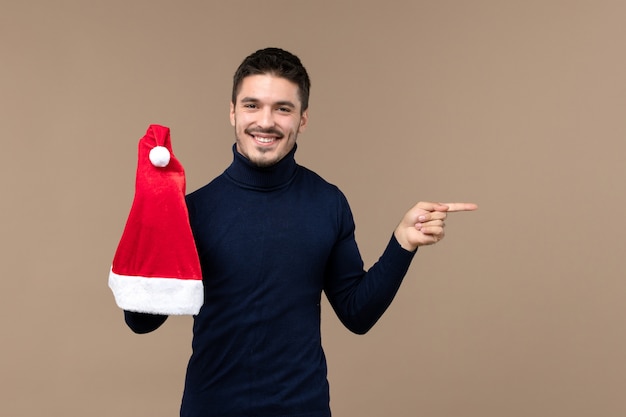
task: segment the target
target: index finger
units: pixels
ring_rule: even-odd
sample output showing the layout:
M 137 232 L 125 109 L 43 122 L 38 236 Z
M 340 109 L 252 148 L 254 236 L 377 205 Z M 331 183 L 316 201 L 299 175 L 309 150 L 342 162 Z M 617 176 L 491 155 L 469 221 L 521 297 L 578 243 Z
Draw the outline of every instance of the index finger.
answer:
M 447 213 L 448 212 L 470 211 L 475 211 L 478 207 L 476 204 L 472 203 L 443 203 L 444 205 L 448 207 Z

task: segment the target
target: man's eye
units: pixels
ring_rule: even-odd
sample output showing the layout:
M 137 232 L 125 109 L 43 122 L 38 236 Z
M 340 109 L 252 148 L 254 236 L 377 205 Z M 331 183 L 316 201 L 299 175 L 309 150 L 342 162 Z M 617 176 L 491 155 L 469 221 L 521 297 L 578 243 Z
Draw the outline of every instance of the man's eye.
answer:
M 281 112 L 291 112 L 291 109 L 287 107 L 280 107 L 277 109 Z
M 246 103 L 248 104 L 243 104 L 243 107 L 246 108 L 256 108 L 256 105 L 251 103 Z

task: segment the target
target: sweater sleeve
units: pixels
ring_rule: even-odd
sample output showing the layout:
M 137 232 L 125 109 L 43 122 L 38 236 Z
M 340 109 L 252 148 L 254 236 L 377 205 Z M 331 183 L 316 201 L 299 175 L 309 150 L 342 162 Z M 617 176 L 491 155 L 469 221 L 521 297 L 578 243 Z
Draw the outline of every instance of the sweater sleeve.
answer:
M 338 240 L 334 246 L 327 264 L 324 290 L 329 301 L 341 322 L 351 331 L 358 334 L 365 334 L 376 323 L 392 302 L 398 290 L 416 252 L 410 252 L 401 247 L 393 234 L 382 255 L 376 263 L 366 272 L 363 267 L 363 262 L 354 235 L 354 224 L 348 204 L 344 201 L 340 224 L 341 233 Z
M 168 316 L 166 315 L 159 315 L 144 313 L 133 312 L 124 310 L 124 315 L 125 321 L 128 326 L 134 333 L 143 334 L 151 332 L 157 329 L 165 322 Z

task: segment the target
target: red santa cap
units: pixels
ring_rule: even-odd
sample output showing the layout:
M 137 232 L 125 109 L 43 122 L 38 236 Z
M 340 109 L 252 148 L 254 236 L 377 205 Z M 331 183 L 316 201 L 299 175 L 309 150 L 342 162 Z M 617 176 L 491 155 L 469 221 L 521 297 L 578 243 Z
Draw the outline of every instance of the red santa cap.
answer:
M 185 198 L 185 176 L 183 167 L 172 152 L 169 127 L 150 125 L 145 136 L 139 140 L 138 161 L 134 201 L 113 261 L 109 277 L 109 285 L 120 308 L 131 311 L 158 314 L 174 315 L 197 314 L 203 303 L 203 287 L 199 260 L 189 221 Z

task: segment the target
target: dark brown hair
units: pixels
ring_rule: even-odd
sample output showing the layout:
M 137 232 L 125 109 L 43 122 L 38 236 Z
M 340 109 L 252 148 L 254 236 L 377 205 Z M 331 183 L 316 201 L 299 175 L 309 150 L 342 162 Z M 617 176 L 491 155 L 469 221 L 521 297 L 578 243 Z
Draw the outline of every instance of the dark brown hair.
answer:
M 236 105 L 236 98 L 242 82 L 245 77 L 252 75 L 268 74 L 284 78 L 294 83 L 298 86 L 298 91 L 301 104 L 301 111 L 304 112 L 308 107 L 310 84 L 310 80 L 306 70 L 298 57 L 289 52 L 279 48 L 272 47 L 259 50 L 245 58 L 236 71 L 233 78 L 232 103 Z

